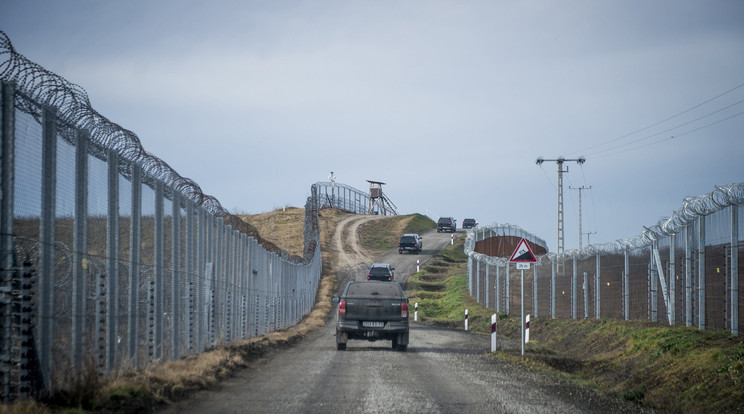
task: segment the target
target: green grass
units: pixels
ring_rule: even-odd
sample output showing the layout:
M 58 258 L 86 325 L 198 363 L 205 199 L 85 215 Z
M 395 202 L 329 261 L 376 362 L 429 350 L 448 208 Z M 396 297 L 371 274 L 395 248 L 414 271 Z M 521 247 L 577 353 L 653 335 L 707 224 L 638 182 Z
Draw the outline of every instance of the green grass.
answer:
M 598 319 L 567 320 L 535 318 L 531 321 L 530 340 L 526 347 L 526 357 L 522 359 L 518 346 L 516 351 L 497 351 L 493 357 L 562 377 L 577 383 L 651 407 L 674 413 L 742 412 L 744 405 L 744 340 L 722 331 L 701 331 L 695 328 L 673 327 L 645 322 Z M 466 258 L 462 252 L 463 240 L 461 236 L 408 280 L 408 292 L 411 300 L 419 302 L 419 320 L 423 323 L 460 328 L 463 324 L 465 308 L 469 314 L 469 331 L 486 334 L 490 332 L 490 318 L 494 311 L 477 302 L 468 294 Z M 517 341 L 521 334 L 519 316 L 502 313 L 498 315 L 498 334 Z
M 416 213 L 408 215 L 391 216 L 363 224 L 359 230 L 361 243 L 364 248 L 376 253 L 380 253 L 397 246 L 397 243 L 401 235 L 407 233 L 416 233 L 420 234 L 432 229 L 436 228 L 436 223 L 426 216 Z

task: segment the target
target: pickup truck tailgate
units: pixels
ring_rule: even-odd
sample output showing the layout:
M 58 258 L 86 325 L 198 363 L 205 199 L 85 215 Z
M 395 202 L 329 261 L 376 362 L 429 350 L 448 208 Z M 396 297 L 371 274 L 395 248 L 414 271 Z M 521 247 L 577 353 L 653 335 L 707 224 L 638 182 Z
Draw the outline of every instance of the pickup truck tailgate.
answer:
M 396 284 L 379 283 L 373 284 L 361 283 L 353 286 L 354 289 L 347 293 L 346 300 L 346 320 L 371 321 L 399 321 L 402 319 L 401 314 L 401 307 L 406 299 L 402 296 L 399 288 Z
M 346 320 L 373 321 L 392 321 L 401 319 L 401 298 L 375 299 L 359 299 L 347 299 Z

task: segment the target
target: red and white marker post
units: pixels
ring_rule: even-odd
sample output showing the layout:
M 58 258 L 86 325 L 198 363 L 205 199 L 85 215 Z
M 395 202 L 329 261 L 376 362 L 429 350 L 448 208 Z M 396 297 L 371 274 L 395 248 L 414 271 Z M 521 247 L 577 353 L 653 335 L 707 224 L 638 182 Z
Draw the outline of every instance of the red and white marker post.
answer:
M 417 321 L 418 306 L 418 302 L 415 302 L 414 313 L 414 321 Z
M 465 309 L 464 329 L 466 331 L 468 331 L 468 309 Z
M 495 352 L 496 350 L 496 315 L 494 312 L 491 317 L 491 352 Z
M 526 315 L 525 334 L 525 343 L 529 342 L 529 337 L 530 319 L 530 314 L 528 314 Z
M 420 270 L 419 259 L 417 259 L 416 264 L 416 272 L 419 272 Z

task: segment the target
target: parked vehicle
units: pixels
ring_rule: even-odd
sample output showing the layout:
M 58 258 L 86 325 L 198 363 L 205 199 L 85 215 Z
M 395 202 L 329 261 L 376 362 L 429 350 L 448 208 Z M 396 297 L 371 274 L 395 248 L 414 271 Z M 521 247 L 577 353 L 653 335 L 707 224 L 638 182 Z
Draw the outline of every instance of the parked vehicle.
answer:
M 341 296 L 332 298 L 332 302 L 338 304 L 337 313 L 336 336 L 337 350 L 345 350 L 349 339 L 374 341 L 383 340 L 391 340 L 392 348 L 402 351 L 406 351 L 409 341 L 408 300 L 404 291 L 399 283 L 394 282 L 369 281 L 365 282 L 350 281 L 346 286 Z
M 477 223 L 475 219 L 471 218 L 465 218 L 462 223 L 462 227 L 463 229 L 467 229 L 476 227 L 478 223 Z
M 404 251 L 412 252 L 418 254 L 422 249 L 423 244 L 422 239 L 418 234 L 413 233 L 411 234 L 404 234 L 400 239 L 398 243 L 398 250 L 400 255 Z
M 390 264 L 384 263 L 373 263 L 367 275 L 367 280 L 390 281 L 394 281 L 394 268 Z
M 437 232 L 448 231 L 452 232 L 456 232 L 456 220 L 451 217 L 439 217 L 437 224 Z

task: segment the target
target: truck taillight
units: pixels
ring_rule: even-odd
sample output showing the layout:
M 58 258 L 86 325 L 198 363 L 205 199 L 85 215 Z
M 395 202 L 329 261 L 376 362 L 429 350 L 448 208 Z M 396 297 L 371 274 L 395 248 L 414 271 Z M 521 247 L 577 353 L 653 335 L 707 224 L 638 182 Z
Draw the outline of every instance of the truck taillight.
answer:
M 401 304 L 401 317 L 404 318 L 408 318 L 408 304 L 404 302 L 402 303 Z
M 371 278 L 371 274 L 368 274 L 367 276 L 367 280 L 370 280 Z
M 346 302 L 347 301 L 343 300 L 339 302 L 338 311 L 338 316 L 340 316 L 345 317 L 346 315 Z

